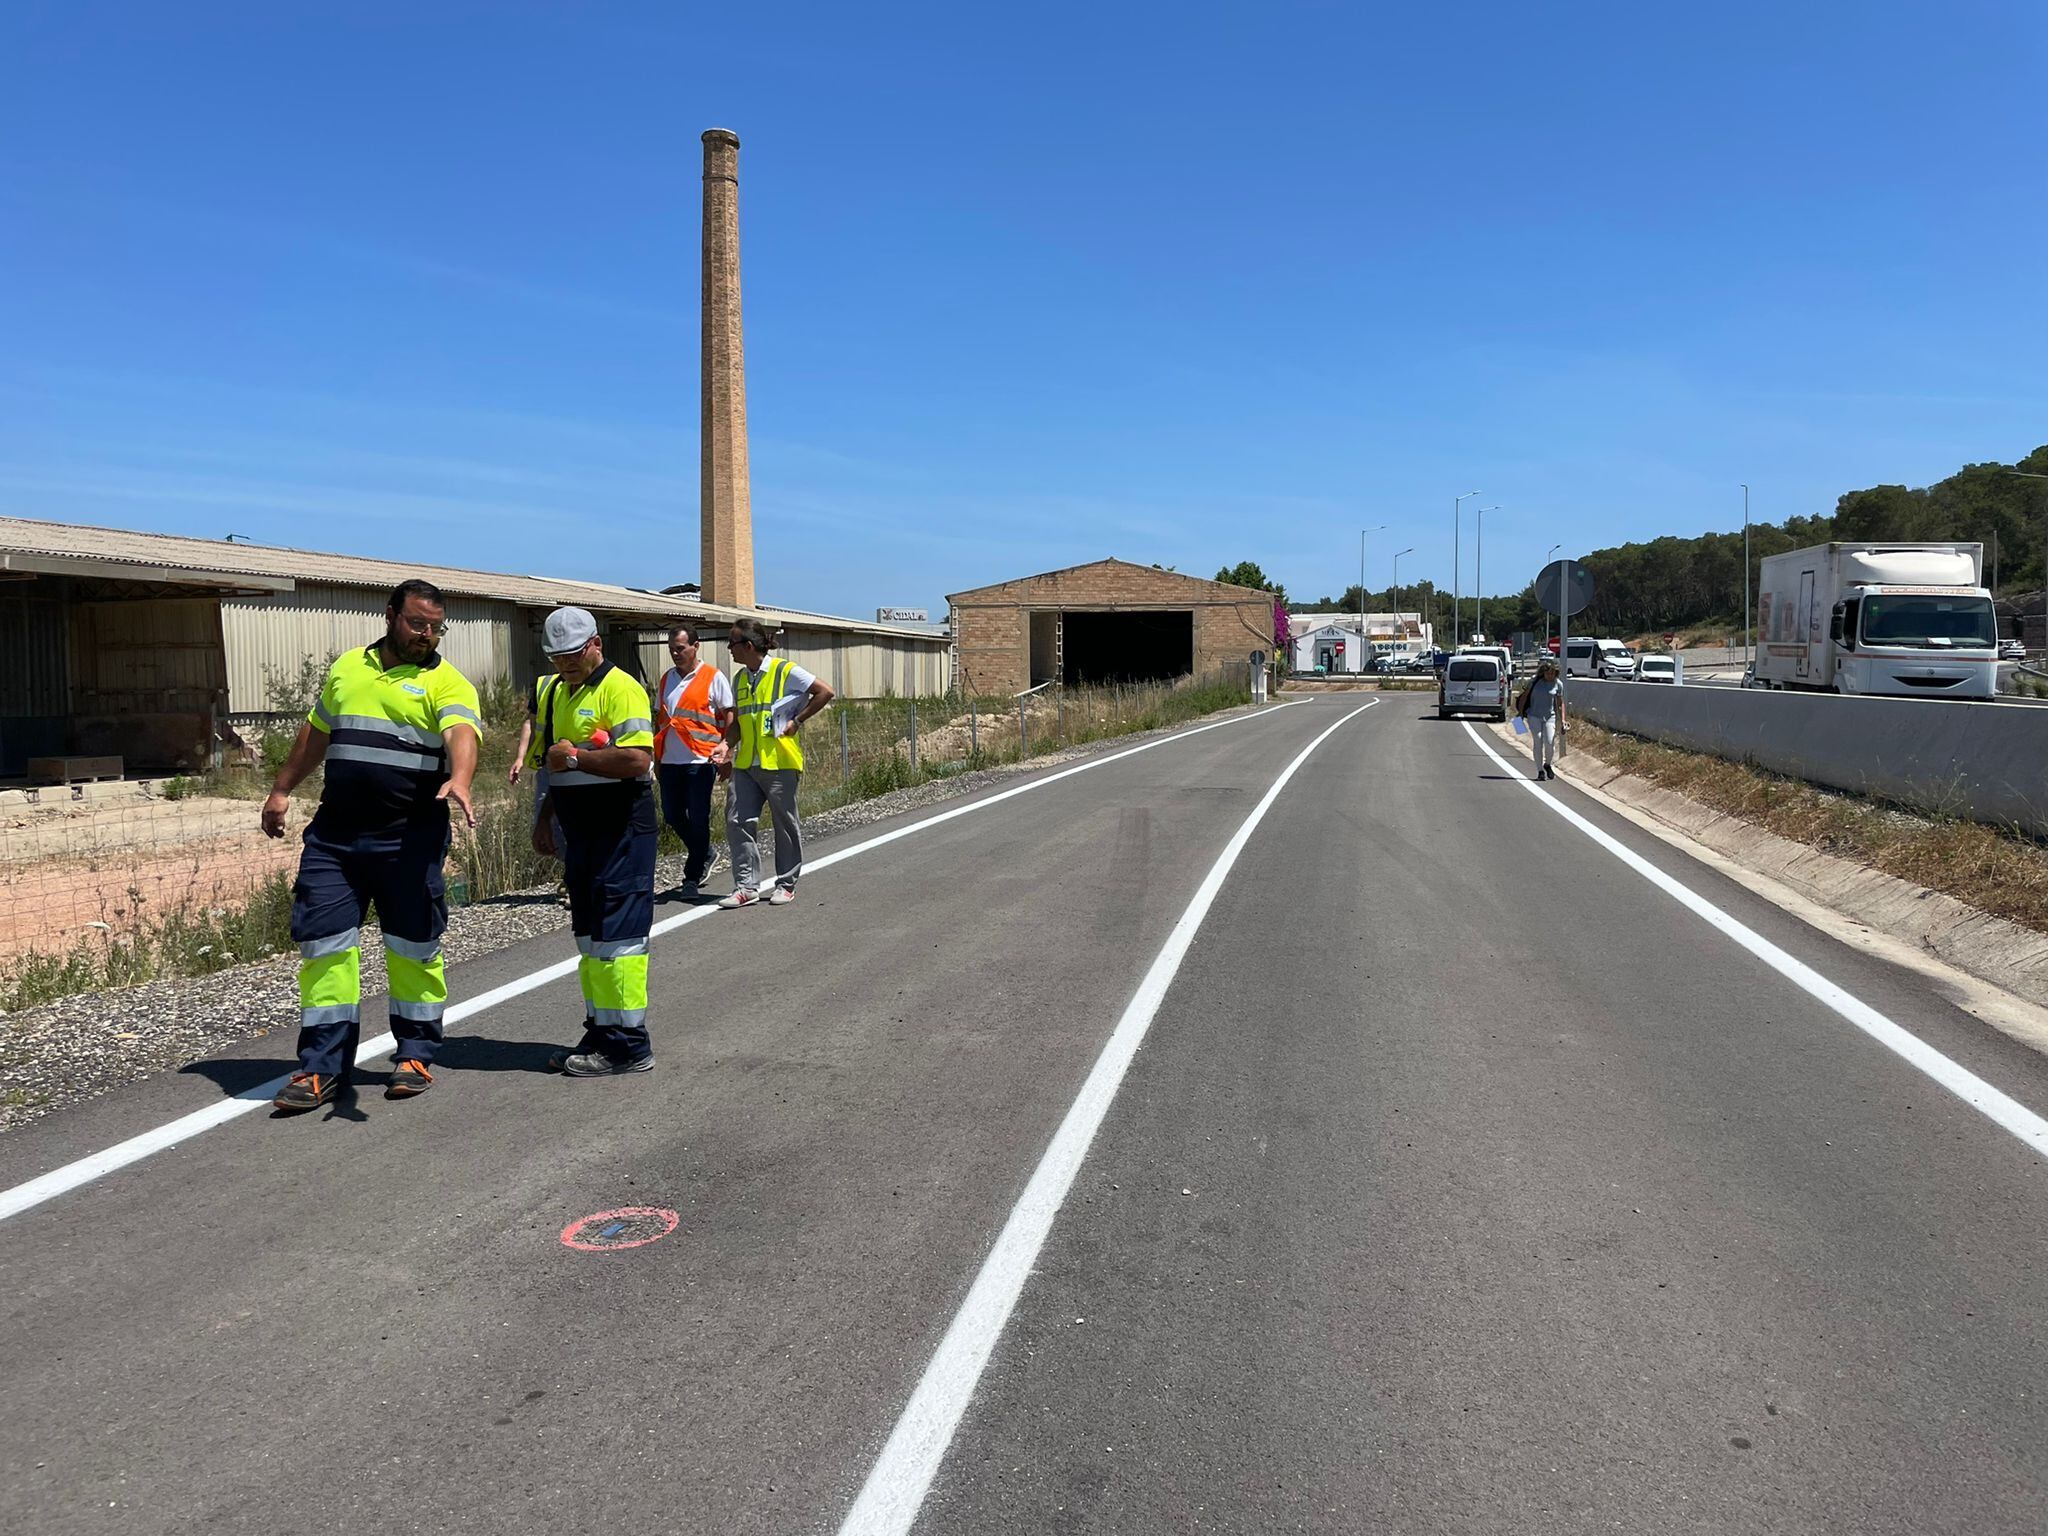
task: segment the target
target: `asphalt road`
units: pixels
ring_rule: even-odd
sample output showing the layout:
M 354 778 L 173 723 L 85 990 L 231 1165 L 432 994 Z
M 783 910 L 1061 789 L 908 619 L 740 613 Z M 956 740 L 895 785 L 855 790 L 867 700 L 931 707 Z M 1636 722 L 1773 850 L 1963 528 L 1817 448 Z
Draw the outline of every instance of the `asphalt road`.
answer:
M 1313 750 L 1240 848 L 1159 1004 L 949 1436 L 917 1532 L 2038 1532 L 2048 1500 L 2048 1173 L 2039 1154 L 1623 864 L 1416 699 L 1387 695 Z M 1301 703 L 1100 765 L 868 850 L 806 878 L 796 905 L 699 920 L 656 942 L 656 1073 L 569 1083 L 540 1070 L 576 1022 L 573 978 L 528 991 L 459 1026 L 433 1093 L 286 1122 L 252 1114 L 0 1223 L 0 1526 L 54 1532 L 835 1532 L 1099 1056 L 1203 882 L 1286 765 L 1359 700 Z M 1924 981 L 1829 939 L 1558 785 L 1543 791 L 2036 1115 L 2048 1111 L 2048 1062 L 1979 1024 Z M 276 1043 L 121 1093 L 0 1139 L 0 1189 L 284 1070 Z M 639 1205 L 677 1211 L 674 1234 L 629 1251 L 581 1252 L 559 1239 L 577 1217 Z M 562 957 L 549 939 L 456 970 L 456 995 L 474 995 Z

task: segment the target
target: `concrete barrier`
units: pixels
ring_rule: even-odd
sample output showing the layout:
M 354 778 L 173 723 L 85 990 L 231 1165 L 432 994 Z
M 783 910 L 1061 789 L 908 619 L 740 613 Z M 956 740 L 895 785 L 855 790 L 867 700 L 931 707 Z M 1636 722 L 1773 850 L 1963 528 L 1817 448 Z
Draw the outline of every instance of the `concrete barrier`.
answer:
M 2038 837 L 2048 837 L 2048 711 L 2021 705 L 1824 695 L 1774 691 L 1573 680 L 1568 683 L 1568 710 L 1604 727 L 1754 765 L 1779 774 L 1960 818 L 2018 828 Z

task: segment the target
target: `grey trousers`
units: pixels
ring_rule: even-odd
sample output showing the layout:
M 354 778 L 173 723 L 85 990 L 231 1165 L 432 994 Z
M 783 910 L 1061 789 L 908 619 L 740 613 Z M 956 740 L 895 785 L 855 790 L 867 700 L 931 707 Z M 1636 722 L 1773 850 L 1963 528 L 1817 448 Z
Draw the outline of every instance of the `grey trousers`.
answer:
M 764 803 L 773 809 L 776 882 L 791 889 L 796 884 L 802 860 L 801 832 L 796 811 L 800 769 L 734 768 L 727 811 L 727 829 L 735 889 L 759 889 L 761 882 L 761 865 L 757 840 L 759 819 Z
M 1530 715 L 1527 720 L 1535 767 L 1537 771 L 1553 766 L 1556 753 L 1557 735 L 1557 721 L 1555 715 L 1539 718 Z

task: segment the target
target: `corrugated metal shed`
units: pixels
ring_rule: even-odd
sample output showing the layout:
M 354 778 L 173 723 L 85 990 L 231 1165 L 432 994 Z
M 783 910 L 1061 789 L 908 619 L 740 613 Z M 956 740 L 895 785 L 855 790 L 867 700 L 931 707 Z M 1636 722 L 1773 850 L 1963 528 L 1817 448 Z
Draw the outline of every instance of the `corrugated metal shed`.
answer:
M 309 585 L 298 590 L 253 598 L 226 598 L 220 603 L 232 714 L 243 715 L 282 710 L 308 662 L 320 668 L 343 651 L 370 643 L 382 635 L 388 587 Z M 513 631 L 521 612 L 514 604 L 450 595 L 445 608 L 449 629 L 441 643 L 441 654 L 474 681 L 515 675 Z

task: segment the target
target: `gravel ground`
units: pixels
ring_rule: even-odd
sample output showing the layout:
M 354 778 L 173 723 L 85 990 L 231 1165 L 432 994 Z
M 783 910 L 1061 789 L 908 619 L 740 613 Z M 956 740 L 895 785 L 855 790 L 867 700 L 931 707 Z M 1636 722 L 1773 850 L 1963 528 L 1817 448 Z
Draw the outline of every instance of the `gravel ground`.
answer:
M 130 1083 L 201 1060 L 231 1045 L 279 1031 L 278 1055 L 290 1056 L 297 1024 L 297 955 L 289 954 L 195 978 L 176 978 L 108 992 L 80 994 L 0 1017 L 0 1133 Z M 1131 746 L 1169 732 L 1152 732 L 1118 737 L 1007 765 L 935 780 L 813 815 L 804 824 L 812 835 L 852 830 L 1076 760 Z M 568 926 L 567 903 L 559 891 L 542 889 L 452 910 L 443 945 L 449 962 L 458 963 Z M 383 951 L 373 924 L 364 929 L 362 961 L 364 996 L 380 995 L 384 986 Z M 662 861 L 656 888 L 665 891 L 681 878 L 680 856 Z M 726 859 L 720 852 L 706 887 L 721 890 Z M 365 1017 L 366 1033 L 382 1032 L 383 1019 Z

